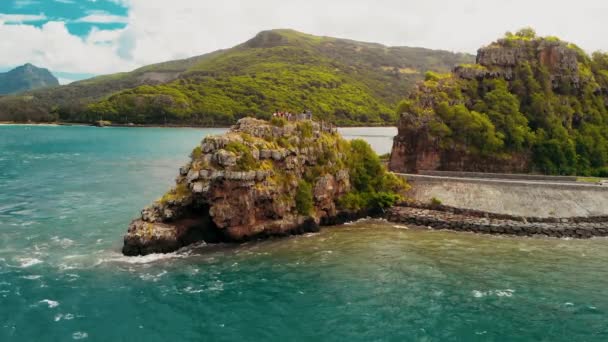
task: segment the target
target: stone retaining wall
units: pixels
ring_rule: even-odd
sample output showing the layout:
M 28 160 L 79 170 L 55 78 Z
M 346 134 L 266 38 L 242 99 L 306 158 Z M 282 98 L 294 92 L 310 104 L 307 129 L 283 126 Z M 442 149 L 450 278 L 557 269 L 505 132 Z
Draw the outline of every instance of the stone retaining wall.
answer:
M 459 178 L 418 175 L 402 175 L 413 186 L 407 196 L 418 202 L 428 203 L 434 198 L 449 206 L 486 212 L 523 217 L 575 217 L 608 216 L 608 186 L 559 182 L 471 178 Z

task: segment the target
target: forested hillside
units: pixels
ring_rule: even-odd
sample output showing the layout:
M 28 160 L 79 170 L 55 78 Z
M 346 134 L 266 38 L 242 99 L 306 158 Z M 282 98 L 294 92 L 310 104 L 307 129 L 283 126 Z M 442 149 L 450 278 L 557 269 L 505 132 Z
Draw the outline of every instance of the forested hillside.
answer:
M 266 118 L 275 110 L 297 112 L 309 109 L 319 118 L 343 125 L 370 124 L 392 124 L 397 120 L 393 110 L 399 101 L 427 71 L 448 72 L 454 65 L 473 61 L 473 56 L 419 48 L 393 47 L 334 38 L 313 36 L 290 30 L 263 31 L 252 39 L 236 47 L 189 59 L 148 66 L 132 72 L 99 77 L 51 90 L 27 93 L 23 96 L 0 98 L 0 120 L 24 121 L 22 120 L 89 122 L 102 119 L 119 123 L 158 124 L 225 125 L 234 123 L 238 118 L 249 115 Z

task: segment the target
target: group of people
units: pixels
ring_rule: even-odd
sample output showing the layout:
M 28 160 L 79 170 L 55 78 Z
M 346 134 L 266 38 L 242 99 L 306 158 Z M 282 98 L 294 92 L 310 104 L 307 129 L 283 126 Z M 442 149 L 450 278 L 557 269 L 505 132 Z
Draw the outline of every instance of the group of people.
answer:
M 309 110 L 307 110 L 302 113 L 298 114 L 295 114 L 288 112 L 277 111 L 271 115 L 274 117 L 284 118 L 289 121 L 304 120 L 312 120 L 312 112 Z

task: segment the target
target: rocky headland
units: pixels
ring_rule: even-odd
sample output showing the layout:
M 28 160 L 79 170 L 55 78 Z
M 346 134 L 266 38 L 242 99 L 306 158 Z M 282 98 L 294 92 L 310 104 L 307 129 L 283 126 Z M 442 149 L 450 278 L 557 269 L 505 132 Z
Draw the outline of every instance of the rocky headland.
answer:
M 175 187 L 152 205 L 142 210 L 140 217 L 132 222 L 124 239 L 123 254 L 128 255 L 140 255 L 171 252 L 195 242 L 237 242 L 272 236 L 281 236 L 317 231 L 320 225 L 332 225 L 363 216 L 378 214 L 401 198 L 400 193 L 407 188 L 405 182 L 387 172 L 376 155 L 365 142 L 358 140 L 350 142 L 340 137 L 334 127 L 309 120 L 290 122 L 276 118 L 269 122 L 250 118 L 243 118 L 224 135 L 207 137 L 192 152 L 190 162 L 179 169 Z
M 476 63 L 457 66 L 450 74 L 427 73 L 426 78 L 399 107 L 399 132 L 394 142 L 389 168 L 394 172 L 416 173 L 422 170 L 522 173 L 608 176 L 608 140 L 607 129 L 608 105 L 608 54 L 597 52 L 590 56 L 577 46 L 554 37 L 538 37 L 532 29 L 526 28 L 514 34 L 510 33 L 478 50 Z

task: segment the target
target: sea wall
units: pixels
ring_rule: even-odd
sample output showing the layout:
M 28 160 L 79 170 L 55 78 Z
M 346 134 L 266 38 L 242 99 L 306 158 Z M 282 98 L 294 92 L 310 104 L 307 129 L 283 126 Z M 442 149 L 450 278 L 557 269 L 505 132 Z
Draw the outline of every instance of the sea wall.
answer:
M 408 195 L 411 199 L 423 203 L 428 203 L 434 198 L 440 200 L 444 205 L 493 213 L 527 217 L 579 217 L 602 216 L 608 215 L 608 187 L 593 185 L 554 181 L 512 180 L 504 179 L 472 178 L 449 177 L 424 175 L 402 175 L 413 186 Z
M 599 236 L 608 236 L 608 216 L 586 217 L 578 217 L 557 219 L 513 217 L 499 215 L 477 211 L 471 211 L 441 206 L 436 207 L 412 204 L 406 204 L 391 208 L 386 215 L 387 219 L 392 222 L 409 224 L 443 230 L 465 231 L 488 234 L 503 234 L 523 236 L 538 236 L 562 238 L 566 237 L 575 238 L 589 238 Z

